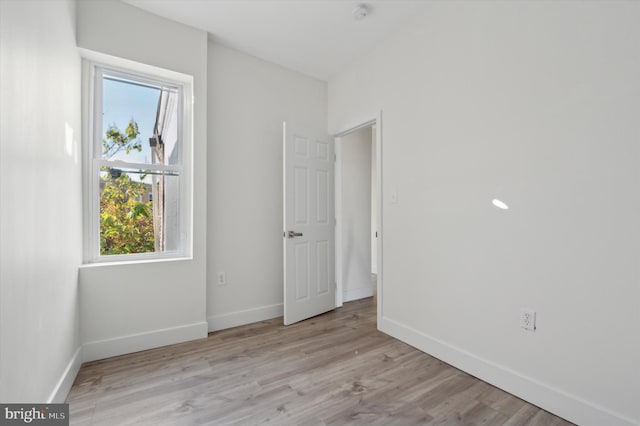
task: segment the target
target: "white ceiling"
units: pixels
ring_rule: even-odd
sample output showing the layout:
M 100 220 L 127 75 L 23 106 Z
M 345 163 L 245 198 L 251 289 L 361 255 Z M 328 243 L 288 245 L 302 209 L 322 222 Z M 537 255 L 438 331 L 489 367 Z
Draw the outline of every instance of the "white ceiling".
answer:
M 263 59 L 323 80 L 327 80 L 355 58 L 369 51 L 384 39 L 407 25 L 417 16 L 425 12 L 429 2 L 425 0 L 365 0 L 361 1 L 343 0 L 122 0 L 127 3 L 164 17 L 207 31 L 214 40 L 220 43 Z M 371 13 L 362 21 L 356 21 L 351 15 L 352 10 L 360 3 L 366 3 Z

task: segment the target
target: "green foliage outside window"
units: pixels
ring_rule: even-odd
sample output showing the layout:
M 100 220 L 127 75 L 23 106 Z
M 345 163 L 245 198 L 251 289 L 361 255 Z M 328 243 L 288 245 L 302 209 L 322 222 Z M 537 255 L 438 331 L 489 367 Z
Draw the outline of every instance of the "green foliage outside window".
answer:
M 100 180 L 101 191 L 100 196 L 100 255 L 109 255 L 154 252 L 154 230 L 152 201 L 147 201 L 147 195 L 150 190 L 148 185 L 142 182 L 134 180 L 126 173 L 118 170 L 114 173 L 107 167 L 102 168 L 108 173 L 102 173 Z M 103 153 L 106 158 L 110 158 L 123 149 L 127 154 L 132 150 L 141 151 L 141 145 L 137 123 L 132 118 L 123 133 L 114 124 L 107 130 L 103 144 Z

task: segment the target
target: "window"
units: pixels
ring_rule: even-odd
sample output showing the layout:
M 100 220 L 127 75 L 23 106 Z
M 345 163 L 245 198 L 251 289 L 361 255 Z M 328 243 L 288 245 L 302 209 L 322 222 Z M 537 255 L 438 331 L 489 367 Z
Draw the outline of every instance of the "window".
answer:
M 89 185 L 87 261 L 131 260 L 161 257 L 180 257 L 188 255 L 186 225 L 186 183 L 190 181 L 185 161 L 189 139 L 185 124 L 185 83 L 93 64 L 89 66 L 93 75 L 89 104 L 91 108 L 90 142 L 87 168 Z

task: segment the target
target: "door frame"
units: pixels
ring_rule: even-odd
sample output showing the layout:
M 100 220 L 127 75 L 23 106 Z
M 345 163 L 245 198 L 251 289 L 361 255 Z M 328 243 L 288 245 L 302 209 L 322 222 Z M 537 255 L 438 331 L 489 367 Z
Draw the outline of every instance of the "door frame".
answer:
M 341 279 L 343 267 L 342 260 L 342 239 L 341 235 L 342 227 L 342 176 L 341 171 L 342 161 L 341 157 L 342 139 L 346 135 L 367 127 L 376 126 L 375 140 L 376 144 L 376 204 L 377 222 L 376 226 L 378 237 L 376 241 L 377 253 L 377 324 L 379 329 L 383 313 L 383 268 L 383 190 L 382 185 L 383 181 L 382 154 L 382 110 L 375 114 L 369 115 L 369 119 L 361 121 L 349 126 L 344 126 L 342 130 L 333 135 L 336 157 L 334 176 L 335 188 L 335 203 L 334 201 L 336 219 L 335 234 L 335 263 L 336 285 L 336 307 L 343 306 L 343 284 Z

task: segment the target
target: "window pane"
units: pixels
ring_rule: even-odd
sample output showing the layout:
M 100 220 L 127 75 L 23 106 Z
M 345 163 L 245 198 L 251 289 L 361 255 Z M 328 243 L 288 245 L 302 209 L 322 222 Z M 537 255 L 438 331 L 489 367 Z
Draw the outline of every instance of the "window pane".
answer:
M 178 203 L 179 178 L 176 172 L 124 169 L 103 167 L 100 172 L 100 256 L 175 251 L 179 249 Z
M 179 164 L 178 121 L 179 116 L 178 112 L 179 94 L 175 88 L 155 86 L 105 74 L 102 80 L 103 99 L 102 112 L 102 142 L 101 157 L 105 160 L 117 160 L 137 163 L 174 165 Z

